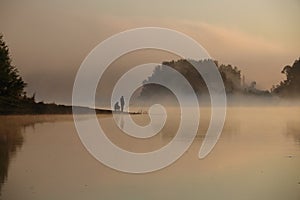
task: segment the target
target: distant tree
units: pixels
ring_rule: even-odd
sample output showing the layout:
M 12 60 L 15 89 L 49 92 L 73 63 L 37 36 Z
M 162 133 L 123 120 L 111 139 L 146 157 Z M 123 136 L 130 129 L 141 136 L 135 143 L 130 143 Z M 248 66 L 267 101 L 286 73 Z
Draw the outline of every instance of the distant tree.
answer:
M 292 66 L 286 65 L 288 66 L 285 66 L 281 72 L 281 73 L 285 74 L 286 78 L 284 81 L 282 81 L 276 86 L 272 88 L 272 92 L 281 96 L 288 97 L 299 96 L 300 94 L 300 58 L 294 62 Z
M 242 88 L 241 81 L 241 72 L 237 67 L 233 67 L 230 65 L 225 65 L 221 64 L 219 67 L 219 69 L 221 76 L 222 76 L 225 87 L 227 93 L 231 93 L 240 92 L 241 88 Z
M 177 78 L 176 74 L 174 74 L 168 70 L 166 70 L 167 66 L 168 66 L 179 72 L 180 74 L 184 76 L 197 95 L 204 94 L 208 93 L 207 87 L 203 79 L 194 66 L 198 67 L 202 67 L 213 64 L 213 61 L 209 60 L 205 60 L 197 61 L 191 60 L 182 59 L 175 61 L 166 61 L 161 64 L 163 65 L 158 65 L 154 70 L 152 75 L 148 79 L 143 82 L 144 85 L 141 92 L 141 97 L 144 97 L 148 99 L 157 97 L 161 99 L 164 96 L 172 95 L 172 93 L 164 87 L 159 85 L 153 84 L 146 84 L 154 80 L 166 80 L 172 85 L 176 86 L 180 91 L 185 92 L 189 86 L 185 84 L 180 82 Z
M 180 82 L 175 78 L 171 72 L 165 70 L 166 66 L 168 66 L 174 69 L 183 75 L 190 84 L 198 96 L 208 94 L 207 86 L 203 78 L 196 69 L 208 69 L 217 66 L 225 85 L 225 89 L 227 93 L 237 93 L 242 92 L 241 77 L 241 71 L 236 67 L 229 65 L 222 65 L 218 66 L 218 62 L 210 59 L 208 60 L 198 60 L 200 61 L 193 60 L 179 59 L 181 60 L 165 62 L 155 68 L 152 75 L 148 79 L 143 82 L 144 85 L 141 92 L 141 97 L 144 97 L 148 99 L 151 97 L 157 96 L 158 98 L 162 98 L 162 96 L 171 95 L 164 87 L 157 85 L 146 84 L 152 80 L 167 80 L 170 84 L 175 86 L 181 91 L 186 91 L 187 85 Z M 204 76 L 207 74 L 203 74 Z
M 21 97 L 24 91 L 26 84 L 22 79 L 16 67 L 11 64 L 11 60 L 8 47 L 4 41 L 2 36 L 4 35 L 0 34 L 0 97 L 10 97 L 17 98 Z

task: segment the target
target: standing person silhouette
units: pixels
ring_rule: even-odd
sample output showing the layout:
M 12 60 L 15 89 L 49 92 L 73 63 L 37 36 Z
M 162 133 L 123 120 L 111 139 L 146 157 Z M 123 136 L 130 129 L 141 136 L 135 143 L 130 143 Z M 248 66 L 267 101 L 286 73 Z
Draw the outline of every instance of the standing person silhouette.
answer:
M 122 95 L 120 99 L 121 108 L 121 112 L 123 112 L 125 103 L 124 98 Z

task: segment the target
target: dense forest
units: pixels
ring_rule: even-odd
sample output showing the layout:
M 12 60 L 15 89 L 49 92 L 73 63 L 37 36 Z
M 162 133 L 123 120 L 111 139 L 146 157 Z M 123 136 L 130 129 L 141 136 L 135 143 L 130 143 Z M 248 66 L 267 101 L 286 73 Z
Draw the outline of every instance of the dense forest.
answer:
M 152 80 L 166 79 L 172 84 L 178 84 L 178 82 L 170 72 L 165 68 L 168 66 L 180 72 L 188 81 L 198 96 L 204 95 L 208 94 L 208 90 L 204 81 L 200 74 L 196 71 L 195 67 L 212 67 L 217 66 L 224 83 L 226 93 L 229 95 L 241 94 L 240 95 L 262 96 L 267 97 L 278 96 L 284 98 L 294 98 L 300 96 L 300 59 L 296 60 L 292 66 L 285 66 L 281 73 L 286 74 L 286 79 L 280 82 L 278 85 L 274 86 L 269 90 L 261 90 L 256 88 L 256 81 L 252 81 L 249 83 L 245 83 L 245 76 L 242 76 L 242 72 L 236 66 L 220 64 L 216 61 L 210 60 L 202 60 L 198 61 L 192 60 L 181 59 L 176 61 L 164 62 L 156 67 L 152 74 L 144 83 L 141 93 L 141 99 L 156 98 L 154 97 L 162 98 L 162 95 L 171 95 L 171 92 L 162 86 L 155 84 L 147 84 Z M 187 86 L 183 85 L 175 85 L 184 91 Z
M 277 85 L 272 87 L 271 92 L 282 97 L 299 97 L 300 95 L 300 58 L 294 62 L 292 66 L 286 65 L 288 66 L 285 66 L 281 72 L 281 73 L 285 74 L 286 78 L 286 79 L 282 81 Z

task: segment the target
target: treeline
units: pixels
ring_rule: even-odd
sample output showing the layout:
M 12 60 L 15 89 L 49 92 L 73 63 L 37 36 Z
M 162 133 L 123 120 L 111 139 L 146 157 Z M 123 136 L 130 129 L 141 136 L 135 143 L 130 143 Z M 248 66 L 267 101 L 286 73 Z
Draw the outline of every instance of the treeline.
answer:
M 176 61 L 164 62 L 155 68 L 152 75 L 145 80 L 140 95 L 141 100 L 146 99 L 167 96 L 172 94 L 169 90 L 159 85 L 152 84 L 148 84 L 151 80 L 160 79 L 166 80 L 178 87 L 181 91 L 185 91 L 187 86 L 181 83 L 165 68 L 168 66 L 176 70 L 186 78 L 198 96 L 208 94 L 208 89 L 203 79 L 196 69 L 192 66 L 209 68 L 217 66 L 223 80 L 225 88 L 227 94 L 236 94 L 260 96 L 276 96 L 284 98 L 295 98 L 300 97 L 300 58 L 291 66 L 285 66 L 281 72 L 287 77 L 269 90 L 260 90 L 256 88 L 256 82 L 245 83 L 245 78 L 236 66 L 220 64 L 216 61 L 210 60 L 202 60 L 198 61 L 181 59 Z M 25 91 L 26 84 L 20 75 L 16 67 L 12 65 L 8 47 L 4 41 L 2 36 L 0 33 L 0 114 L 72 114 L 72 106 L 58 105 L 53 103 L 49 104 L 35 101 L 35 95 L 28 97 Z M 89 113 L 94 109 L 77 107 L 78 110 L 83 113 Z M 96 113 L 111 113 L 111 110 L 104 110 L 98 109 Z
M 300 95 L 300 58 L 294 62 L 292 66 L 286 65 L 288 66 L 285 66 L 281 72 L 281 73 L 285 74 L 286 78 L 286 79 L 280 82 L 279 84 L 272 87 L 271 90 L 272 93 L 278 95 L 282 97 L 299 97 Z
M 31 97 L 27 96 L 24 90 L 27 84 L 23 80 L 18 71 L 16 67 L 12 65 L 12 63 L 9 52 L 9 49 L 3 39 L 3 35 L 0 35 L 0 114 L 45 114 L 51 113 L 64 114 L 72 112 L 72 107 L 65 106 L 61 105 L 51 104 L 46 104 L 42 102 L 35 102 L 35 94 Z
M 72 114 L 72 106 L 60 105 L 53 103 L 35 102 L 34 98 L 32 97 L 22 96 L 18 98 L 19 97 L 9 97 L 1 96 L 0 99 L 0 115 L 22 114 Z M 92 113 L 93 109 L 86 108 L 82 107 L 77 107 L 77 112 L 83 114 Z M 109 110 L 96 110 L 96 113 L 111 113 L 111 111 Z
M 278 96 L 284 98 L 292 98 L 300 96 L 300 59 L 296 60 L 292 66 L 285 66 L 281 73 L 286 74 L 286 79 L 282 81 L 277 85 L 273 86 L 270 90 L 261 90 L 256 88 L 256 81 L 251 81 L 250 83 L 246 83 L 245 78 L 242 73 L 236 66 L 220 64 L 216 61 L 210 60 L 203 60 L 197 61 L 193 60 L 179 59 L 181 60 L 167 62 L 163 62 L 162 65 L 158 65 L 153 72 L 152 76 L 148 77 L 144 82 L 140 97 L 144 99 L 159 97 L 160 99 L 164 95 L 168 96 L 173 94 L 169 90 L 159 85 L 153 84 L 148 84 L 150 81 L 163 79 L 168 80 L 170 84 L 175 84 L 180 90 L 184 91 L 187 86 L 179 83 L 175 76 L 170 73 L 166 66 L 168 66 L 180 72 L 188 81 L 198 96 L 204 95 L 208 94 L 208 89 L 202 77 L 194 67 L 205 68 L 217 66 L 224 83 L 226 93 L 230 95 L 239 94 L 243 95 L 264 96 L 270 97 L 271 96 Z

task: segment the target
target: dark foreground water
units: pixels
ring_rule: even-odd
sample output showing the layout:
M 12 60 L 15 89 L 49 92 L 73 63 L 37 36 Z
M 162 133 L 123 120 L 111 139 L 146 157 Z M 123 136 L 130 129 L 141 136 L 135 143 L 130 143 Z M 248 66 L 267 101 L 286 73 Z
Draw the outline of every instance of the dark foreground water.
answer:
M 0 199 L 7 200 L 39 200 L 70 199 L 74 200 L 91 199 L 181 199 L 218 199 L 242 200 L 246 199 L 267 200 L 300 200 L 300 107 L 238 107 L 228 109 L 227 120 L 220 139 L 211 153 L 204 160 L 199 160 L 197 156 L 207 126 L 208 112 L 204 112 L 198 135 L 189 150 L 177 161 L 169 167 L 152 173 L 142 174 L 127 174 L 110 169 L 93 158 L 82 145 L 76 132 L 72 116 L 20 116 L 0 117 Z M 162 132 L 146 141 L 138 141 L 122 134 L 116 126 L 110 115 L 100 115 L 99 120 L 104 129 L 109 130 L 109 138 L 116 144 L 131 151 L 142 152 L 156 149 L 168 143 L 172 138 L 178 124 L 169 120 Z M 135 121 L 141 124 L 146 124 L 149 119 L 143 115 L 134 116 Z

